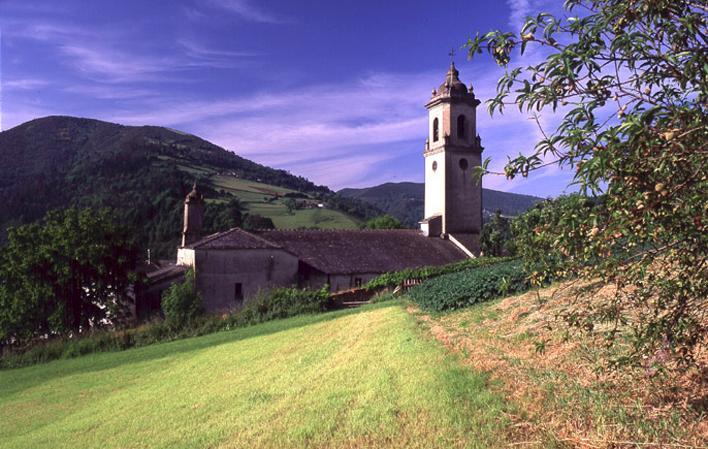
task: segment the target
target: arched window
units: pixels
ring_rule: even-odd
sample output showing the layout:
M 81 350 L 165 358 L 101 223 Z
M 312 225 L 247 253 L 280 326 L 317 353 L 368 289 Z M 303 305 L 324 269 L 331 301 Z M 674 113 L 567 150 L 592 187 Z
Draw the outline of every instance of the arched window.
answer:
M 433 141 L 436 142 L 439 140 L 439 122 L 438 118 L 435 118 L 433 121 Z
M 466 123 L 466 119 L 464 115 L 459 115 L 457 119 L 457 134 L 458 138 L 465 138 L 466 132 L 465 133 Z

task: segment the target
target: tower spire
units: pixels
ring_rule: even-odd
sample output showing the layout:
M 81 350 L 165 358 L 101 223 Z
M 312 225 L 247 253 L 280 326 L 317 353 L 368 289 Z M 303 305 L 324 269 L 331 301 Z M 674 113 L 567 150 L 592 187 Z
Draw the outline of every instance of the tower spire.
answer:
M 421 223 L 421 229 L 424 234 L 432 237 L 441 236 L 448 238 L 464 252 L 471 256 L 479 253 L 479 240 L 482 224 L 482 209 L 481 182 L 472 175 L 473 168 L 481 165 L 481 147 L 476 128 L 476 107 L 481 103 L 459 78 L 459 72 L 454 65 L 454 49 L 449 52 L 451 61 L 443 83 L 433 93 L 432 97 L 425 106 L 429 112 L 429 137 L 426 141 L 424 153 L 425 161 L 425 218 Z
M 195 179 L 192 189 L 186 197 L 184 203 L 184 219 L 182 237 L 182 247 L 187 246 L 200 238 L 202 231 L 204 201 L 203 196 Z

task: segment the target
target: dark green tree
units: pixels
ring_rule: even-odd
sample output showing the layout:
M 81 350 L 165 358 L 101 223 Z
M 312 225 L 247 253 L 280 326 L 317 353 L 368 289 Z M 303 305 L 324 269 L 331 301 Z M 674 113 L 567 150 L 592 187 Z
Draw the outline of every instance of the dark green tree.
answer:
M 172 326 L 179 328 L 184 326 L 203 313 L 202 301 L 200 296 L 196 289 L 194 271 L 190 269 L 185 274 L 184 282 L 174 284 L 167 290 L 163 294 L 161 300 L 161 307 L 165 316 L 166 321 Z
M 204 233 L 209 234 L 227 230 L 236 227 L 241 227 L 243 224 L 243 207 L 241 203 L 237 198 L 233 198 L 226 203 L 220 203 L 210 202 L 206 203 L 204 214 Z
M 297 204 L 294 198 L 286 198 L 283 203 L 284 203 L 285 207 L 287 208 L 288 214 L 293 214 L 294 212 L 297 208 Z
M 404 228 L 400 221 L 391 215 L 385 214 L 371 219 L 367 221 L 365 225 L 366 229 L 399 229 Z
M 489 113 L 502 112 L 508 104 L 530 113 L 546 110 L 559 111 L 563 117 L 557 129 L 542 129 L 543 137 L 532 152 L 509 160 L 503 173 L 510 179 L 553 164 L 574 170 L 574 182 L 587 197 L 605 195 L 590 209 L 580 200 L 574 205 L 583 208 L 563 207 L 552 223 L 539 223 L 536 230 L 554 251 L 563 256 L 564 267 L 548 266 L 535 274 L 539 280 L 555 275 L 554 270 L 588 278 L 597 278 L 616 287 L 615 297 L 596 307 L 578 307 L 567 315 L 570 322 L 588 330 L 602 323 L 611 344 L 626 324 L 632 329 L 624 335 L 633 349 L 618 361 L 653 360 L 658 352 L 673 354 L 683 367 L 691 365 L 696 348 L 706 343 L 706 299 L 708 295 L 708 72 L 708 31 L 706 25 L 706 3 L 687 0 L 565 0 L 566 13 L 560 18 L 546 12 L 527 19 L 519 34 L 495 31 L 468 40 L 469 57 L 486 50 L 507 70 L 497 84 L 497 96 L 488 102 Z M 515 48 L 523 54 L 529 46 L 540 46 L 541 62 L 524 67 L 509 67 Z M 482 172 L 487 172 L 488 160 L 483 163 Z
M 510 219 L 502 216 L 500 210 L 497 210 L 490 220 L 484 224 L 480 240 L 481 249 L 485 256 L 492 256 L 496 257 L 507 256 L 511 256 L 515 255 L 515 246 L 513 236 L 511 230 Z
M 244 219 L 243 224 L 243 228 L 250 231 L 254 230 L 267 229 L 275 229 L 275 226 L 271 218 L 262 216 L 257 214 L 248 214 Z
M 0 343 L 22 342 L 38 336 L 75 334 L 119 320 L 124 317 L 130 303 L 129 289 L 134 277 L 137 253 L 128 229 L 116 224 L 108 210 L 72 209 L 50 212 L 39 222 L 10 229 L 7 243 L 0 256 Z

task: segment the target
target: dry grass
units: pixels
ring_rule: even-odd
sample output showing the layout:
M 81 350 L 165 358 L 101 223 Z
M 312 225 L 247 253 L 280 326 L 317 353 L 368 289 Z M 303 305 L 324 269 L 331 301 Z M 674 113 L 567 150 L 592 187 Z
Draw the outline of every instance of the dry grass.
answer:
M 575 298 L 574 289 L 564 284 L 438 316 L 431 317 L 410 306 L 409 310 L 428 326 L 433 335 L 450 349 L 463 355 L 467 363 L 475 369 L 485 371 L 498 381 L 497 386 L 514 405 L 516 411 L 509 416 L 514 424 L 508 429 L 512 447 L 545 448 L 609 448 L 708 447 L 708 422 L 706 416 L 708 382 L 706 370 L 694 369 L 684 374 L 661 375 L 641 369 L 626 369 L 620 372 L 603 368 L 608 351 L 600 334 L 569 334 L 565 325 L 557 317 Z M 593 297 L 592 301 L 601 301 L 613 293 L 611 287 L 604 287 Z M 705 367 L 708 360 L 706 347 L 698 352 L 699 366 Z

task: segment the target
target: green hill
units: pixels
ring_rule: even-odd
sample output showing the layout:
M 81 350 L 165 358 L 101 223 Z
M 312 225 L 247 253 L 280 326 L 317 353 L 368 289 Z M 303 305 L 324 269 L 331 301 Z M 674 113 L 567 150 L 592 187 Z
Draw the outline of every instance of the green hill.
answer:
M 361 200 L 370 204 L 397 218 L 405 225 L 411 227 L 417 227 L 417 223 L 423 218 L 424 210 L 424 183 L 401 182 L 399 183 L 387 183 L 372 187 L 359 189 L 349 188 L 343 189 L 337 192 L 340 196 Z M 483 189 L 483 212 L 486 218 L 500 209 L 505 216 L 515 216 L 527 210 L 543 199 L 538 197 L 526 195 Z
M 166 128 L 150 126 L 126 126 L 89 119 L 59 116 L 52 116 L 34 120 L 0 133 L 0 194 L 4 203 L 0 211 L 0 242 L 4 238 L 6 227 L 38 220 L 50 209 L 72 206 L 113 208 L 134 229 L 138 243 L 161 257 L 171 256 L 180 235 L 183 199 L 195 178 L 200 183 L 207 199 L 206 232 L 218 231 L 237 222 L 239 214 L 256 214 L 271 218 L 277 227 L 355 228 L 364 220 L 381 212 L 359 201 L 339 197 L 326 187 L 316 185 L 304 178 L 252 162 L 198 137 Z M 300 207 L 290 213 L 285 205 L 286 195 L 296 197 Z

